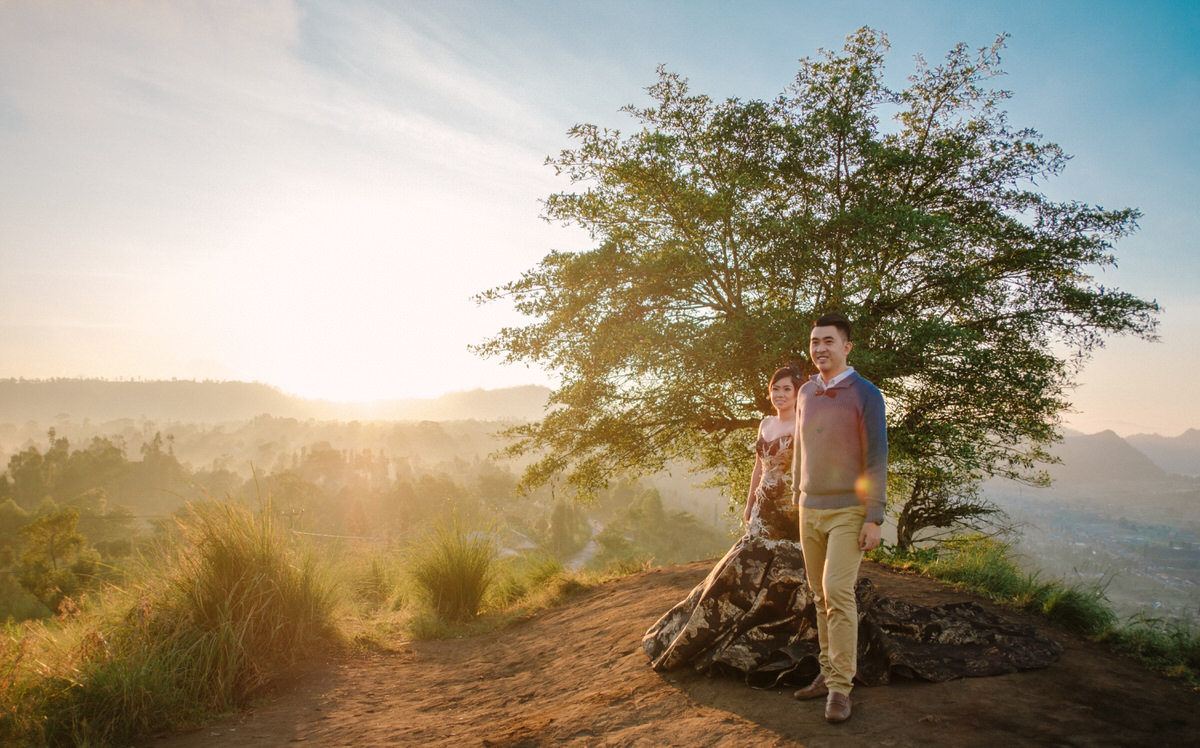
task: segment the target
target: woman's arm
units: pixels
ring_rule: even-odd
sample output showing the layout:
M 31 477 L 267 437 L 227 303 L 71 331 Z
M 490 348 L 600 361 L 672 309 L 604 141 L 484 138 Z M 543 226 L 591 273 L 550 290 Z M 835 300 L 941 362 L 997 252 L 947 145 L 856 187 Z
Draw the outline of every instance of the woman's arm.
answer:
M 748 523 L 752 514 L 752 510 L 756 500 L 756 492 L 761 480 L 762 470 L 762 466 L 761 459 L 756 456 L 755 465 L 750 484 L 750 488 L 743 516 L 744 523 Z

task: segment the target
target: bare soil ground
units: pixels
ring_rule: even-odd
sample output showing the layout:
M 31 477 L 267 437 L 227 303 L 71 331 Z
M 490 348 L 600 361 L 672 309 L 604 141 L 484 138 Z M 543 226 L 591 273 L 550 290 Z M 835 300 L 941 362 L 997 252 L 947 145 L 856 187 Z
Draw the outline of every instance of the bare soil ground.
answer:
M 706 575 L 709 561 L 632 575 L 604 584 L 514 626 L 469 639 L 398 642 L 394 650 L 306 662 L 286 678 L 272 698 L 251 712 L 231 716 L 196 730 L 145 742 L 148 748 L 318 746 L 657 746 L 964 746 L 980 743 L 1008 746 L 1200 746 L 1200 693 L 1097 645 L 1066 634 L 1033 617 L 1004 609 L 1003 616 L 1037 625 L 1065 646 L 1061 660 L 1049 668 L 1003 676 L 932 683 L 899 679 L 889 686 L 855 688 L 851 721 L 835 726 L 823 721 L 823 700 L 796 702 L 789 689 L 754 690 L 738 680 L 684 671 L 660 674 L 651 670 L 639 643 L 646 628 Z M 939 583 L 864 563 L 863 572 L 887 595 L 929 605 L 974 598 Z

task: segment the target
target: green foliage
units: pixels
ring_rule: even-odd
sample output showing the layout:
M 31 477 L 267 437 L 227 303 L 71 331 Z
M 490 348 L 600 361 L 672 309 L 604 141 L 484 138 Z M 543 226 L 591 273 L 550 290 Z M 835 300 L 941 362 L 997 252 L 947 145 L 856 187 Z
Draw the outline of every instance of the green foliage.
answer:
M 142 461 L 134 462 L 127 461 L 121 440 L 116 437 L 94 437 L 85 448 L 71 451 L 69 441 L 51 428 L 49 432 L 49 446 L 43 455 L 34 445 L 9 458 L 8 475 L 11 479 L 10 493 L 17 504 L 28 511 L 36 511 L 48 498 L 61 505 L 78 505 L 104 515 L 110 497 L 126 500 L 136 498 L 149 504 L 161 503 L 163 491 L 179 492 L 186 488 L 183 469 L 172 453 L 172 438 L 158 433 L 142 447 Z
M 397 594 L 401 593 L 401 579 L 400 568 L 402 561 L 397 552 L 359 544 L 357 540 L 349 544 L 325 545 L 325 553 L 338 560 L 329 573 L 342 581 L 342 590 L 347 593 L 356 615 L 369 617 L 385 610 L 388 606 L 397 604 Z
M 582 549 L 591 537 L 591 530 L 586 517 L 577 504 L 559 501 L 555 504 L 550 521 L 549 547 L 559 559 L 567 559 Z
M 183 469 L 163 445 L 171 441 L 158 434 L 143 449 L 143 461 L 135 464 L 127 460 L 119 437 L 93 437 L 87 447 L 71 452 L 69 442 L 52 428 L 49 432 L 49 447 L 44 455 L 32 446 L 9 458 L 12 496 L 0 504 L 0 566 L 18 575 L 23 585 L 52 612 L 63 598 L 103 578 L 119 577 L 119 570 L 99 564 L 98 551 L 109 560 L 132 555 L 139 522 L 128 507 L 109 502 L 112 495 L 162 494 L 182 486 Z M 30 611 L 0 590 L 0 607 Z
M 436 521 L 432 530 L 424 535 L 420 542 L 412 551 L 412 575 L 437 619 L 455 623 L 471 620 L 477 615 L 489 586 L 494 581 L 495 537 L 493 528 L 473 526 L 460 519 L 457 513 L 452 513 Z
M 380 606 L 390 597 L 394 587 L 394 582 L 391 576 L 389 568 L 383 564 L 381 560 L 373 557 L 370 569 L 368 574 L 360 578 L 356 587 L 356 592 L 359 598 L 375 606 Z
M 32 446 L 11 457 L 8 466 L 8 474 L 11 478 L 10 496 L 24 510 L 29 511 L 35 508 L 46 494 L 47 472 L 46 462 L 37 448 Z
M 0 573 L 0 621 L 7 621 L 11 622 L 33 620 L 50 617 L 54 613 L 23 586 L 14 573 Z
M 79 512 L 72 507 L 65 507 L 40 517 L 19 531 L 27 544 L 20 558 L 22 569 L 19 577 L 21 585 L 50 610 L 57 610 L 63 598 L 74 593 L 81 585 L 81 576 L 86 576 L 87 568 L 73 568 L 88 540 L 77 531 Z
M 417 610 L 407 621 L 404 627 L 408 635 L 418 638 L 437 638 L 469 636 L 491 630 L 525 618 L 534 613 L 559 604 L 571 596 L 615 575 L 610 569 L 597 572 L 567 571 L 555 555 L 543 551 L 517 555 L 495 561 L 493 565 L 493 580 L 476 617 L 456 621 L 429 611 Z
M 66 565 L 86 545 L 86 539 L 76 531 L 79 518 L 79 512 L 72 507 L 65 507 L 40 517 L 20 530 L 20 534 L 25 538 L 27 546 L 21 557 L 22 562 L 28 567 L 42 567 L 54 570 Z
M 1064 587 L 1056 583 L 1042 585 L 1038 590 L 1039 594 L 1026 607 L 1039 611 L 1049 619 L 1086 636 L 1098 636 L 1109 630 L 1116 621 L 1116 616 L 1109 604 L 1102 586 L 1093 584 L 1078 584 Z
M 186 501 L 219 494 L 251 501 L 259 492 L 260 479 L 280 520 L 289 530 L 389 541 L 410 533 L 444 508 L 477 513 L 486 503 L 492 512 L 510 506 L 515 477 L 508 468 L 479 460 L 478 455 L 490 449 L 492 426 L 474 423 L 449 427 L 436 423 L 302 424 L 291 419 L 258 418 L 230 435 L 215 429 L 198 432 L 192 424 L 173 424 L 190 436 L 186 449 L 193 451 L 198 438 L 206 449 L 252 453 L 275 459 L 276 471 L 241 476 L 216 464 L 196 471 L 175 456 L 178 439 L 144 424 L 138 436 L 152 435 L 137 447 L 141 460 L 127 460 L 123 444 L 134 437 L 129 432 L 87 437 L 84 448 L 72 451 L 67 438 L 51 428 L 49 448 L 27 447 L 8 459 L 15 480 L 4 474 L 0 487 L 0 568 L 5 580 L 19 577 L 47 603 L 43 606 L 18 585 L 0 584 L 0 617 L 10 614 L 19 620 L 50 615 L 62 597 L 99 583 L 119 583 L 155 534 L 165 534 L 170 514 Z M 21 529 L 68 508 L 78 513 L 77 534 L 83 538 L 67 570 L 55 569 L 55 560 L 43 553 L 44 563 L 34 564 L 27 555 L 45 547 L 44 538 L 22 534 Z M 356 441 L 412 451 L 406 457 L 387 457 L 379 447 L 344 447 Z M 420 458 L 432 449 L 443 460 L 422 467 Z M 306 433 L 315 439 L 309 445 L 296 446 Z M 13 496 L 13 488 L 30 506 L 26 510 Z M 517 514 L 531 515 L 537 507 L 523 507 Z M 482 451 L 473 441 L 486 438 Z
M 966 589 L 1000 600 L 1013 600 L 1032 597 L 1030 591 L 1036 584 L 1034 577 L 1023 572 L 1010 558 L 1007 546 L 990 538 L 972 536 L 965 538 L 957 538 L 946 543 L 926 570 L 933 577 L 956 584 Z
M 600 549 L 595 558 L 588 564 L 589 568 L 643 568 L 653 566 L 665 566 L 719 555 L 729 548 L 731 541 L 727 534 L 715 528 L 703 525 L 687 512 L 666 512 L 659 490 L 623 481 L 601 496 L 599 505 L 610 513 L 607 525 L 594 537 Z
M 101 513 L 106 509 L 107 495 L 123 483 L 134 470 L 133 465 L 126 460 L 123 445 L 111 438 L 96 436 L 84 449 L 73 451 L 67 459 L 60 475 L 56 476 L 51 488 L 54 496 L 61 502 L 84 500 Z M 61 441 L 66 448 L 66 439 Z
M 164 591 L 165 599 L 189 624 L 207 632 L 229 626 L 236 631 L 238 640 L 253 657 L 290 659 L 303 649 L 303 645 L 331 634 L 329 615 L 331 591 L 316 569 L 314 557 L 295 550 L 277 524 L 268 502 L 257 514 L 240 505 L 222 502 L 192 505 L 181 522 L 185 544 L 177 560 L 178 568 Z M 255 667 L 246 671 L 247 682 L 233 691 L 236 698 L 249 694 L 259 685 L 253 681 Z
M 0 563 L 17 572 L 22 553 L 34 554 L 44 539 L 40 560 L 81 585 L 57 584 L 53 612 L 19 586 L 17 573 L 0 574 L 0 615 L 32 620 L 0 637 L 0 744 L 105 745 L 135 744 L 149 734 L 198 721 L 245 704 L 293 657 L 319 651 L 332 641 L 391 648 L 397 637 L 463 635 L 502 625 L 564 600 L 612 571 L 566 571 L 557 556 L 530 547 L 521 535 L 550 539 L 555 503 L 549 490 L 527 502 L 510 501 L 515 477 L 504 467 L 454 456 L 437 463 L 332 445 L 355 425 L 334 424 L 314 433 L 324 437 L 276 462 L 276 472 L 259 477 L 271 500 L 252 511 L 239 501 L 197 503 L 171 517 L 144 516 L 117 502 L 138 475 L 148 491 L 166 494 L 166 486 L 150 487 L 148 476 L 158 471 L 163 480 L 203 476 L 238 497 L 256 493 L 256 483 L 217 469 L 194 472 L 171 455 L 177 440 L 159 435 L 137 450 L 155 469 L 127 459 L 122 470 L 90 457 L 95 473 L 75 472 L 69 499 L 51 473 L 32 514 L 10 497 L 0 500 Z M 455 621 L 453 613 L 438 613 L 414 574 L 425 554 L 411 551 L 413 539 L 431 527 L 419 549 L 437 548 L 435 515 L 479 511 L 504 531 L 480 535 L 462 522 L 454 538 L 460 550 L 476 550 L 489 559 L 488 580 L 472 617 Z M 658 532 L 672 520 L 656 493 L 628 485 L 592 510 L 597 515 L 652 522 Z M 419 449 L 434 441 L 450 449 L 472 443 L 440 424 L 386 426 L 379 441 Z M 66 555 L 43 531 L 75 512 L 77 533 L 90 540 Z M 576 547 L 586 540 L 588 512 L 574 503 L 562 504 Z M 472 588 L 470 553 L 459 553 L 446 588 Z M 76 455 L 57 434 L 54 464 L 69 465 Z M 468 433 L 490 449 L 492 425 L 472 425 Z M 497 537 L 522 552 L 496 559 Z M 150 538 L 138 529 L 147 520 L 158 526 Z M 251 442 L 236 441 L 241 450 L 262 451 Z M 357 523 L 367 537 L 345 535 Z M 92 455 L 113 455 L 99 446 Z
M 974 55 L 960 44 L 935 68 L 920 60 L 904 91 L 887 88 L 882 77 L 886 36 L 865 28 L 848 37 L 843 50 L 803 60 L 794 84 L 772 101 L 714 100 L 691 91 L 685 78 L 660 70 L 647 107 L 625 107 L 635 125 L 627 134 L 586 124 L 569 131 L 577 146 L 547 160 L 575 189 L 548 196 L 545 219 L 586 229 L 597 242 L 592 251 L 551 253 L 519 279 L 481 294 L 478 301 L 506 300 L 531 321 L 502 330 L 476 350 L 512 362 L 531 362 L 555 372 L 561 382 L 542 421 L 513 428 L 512 456 L 535 457 L 521 480 L 526 489 L 560 479 L 581 495 L 597 495 L 615 476 L 649 474 L 676 462 L 714 471 L 732 495 L 743 493 L 755 426 L 771 409 L 763 377 L 782 363 L 805 362 L 810 322 L 823 311 L 840 310 L 855 323 L 853 365 L 882 390 L 888 403 L 891 474 L 914 491 L 934 480 L 937 513 L 961 499 L 946 487 L 960 486 L 968 497 L 976 480 L 992 474 L 1038 483 L 1077 364 L 1112 334 L 1154 335 L 1158 305 L 1098 283 L 1093 274 L 1114 264 L 1113 244 L 1136 228 L 1136 209 L 1105 210 L 1072 200 L 1056 203 L 1035 189 L 1064 170 L 1069 157 L 1033 130 L 1011 126 L 1001 106 L 1009 93 L 992 88 L 1004 37 Z M 914 531 L 965 515 L 941 513 L 945 519 L 910 517 Z M 893 494 L 901 505 L 919 495 Z
M 29 523 L 29 513 L 21 507 L 10 497 L 0 503 L 0 544 L 6 544 L 10 545 L 16 541 L 19 535 L 20 528 Z

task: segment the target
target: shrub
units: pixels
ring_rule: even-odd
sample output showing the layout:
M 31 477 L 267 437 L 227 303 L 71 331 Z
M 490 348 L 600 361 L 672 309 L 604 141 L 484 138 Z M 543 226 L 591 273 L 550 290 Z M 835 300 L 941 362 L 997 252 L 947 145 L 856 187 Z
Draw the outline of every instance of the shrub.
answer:
M 299 552 L 273 522 L 269 504 L 257 516 L 241 505 L 213 502 L 192 507 L 192 516 L 183 523 L 185 543 L 178 557 L 178 566 L 159 596 L 150 602 L 151 619 L 140 621 L 131 631 L 144 624 L 152 639 L 169 646 L 180 636 L 185 640 L 197 634 L 208 642 L 223 642 L 223 651 L 215 660 L 229 665 L 229 696 L 237 703 L 258 690 L 273 665 L 294 660 L 312 643 L 333 639 L 335 630 L 331 618 L 333 592 L 317 572 L 313 555 Z M 144 606 L 134 610 L 139 616 Z
M 1101 586 L 1086 584 L 1078 584 L 1064 587 L 1060 584 L 1048 585 L 1045 594 L 1037 601 L 1035 610 L 1051 620 L 1086 636 L 1097 637 L 1110 630 L 1117 620 Z
M 473 619 L 478 613 L 486 593 L 494 578 L 495 536 L 491 528 L 482 529 L 465 524 L 456 513 L 435 522 L 432 531 L 425 533 L 422 542 L 413 550 L 411 572 L 414 581 L 437 618 L 449 622 L 463 622 Z

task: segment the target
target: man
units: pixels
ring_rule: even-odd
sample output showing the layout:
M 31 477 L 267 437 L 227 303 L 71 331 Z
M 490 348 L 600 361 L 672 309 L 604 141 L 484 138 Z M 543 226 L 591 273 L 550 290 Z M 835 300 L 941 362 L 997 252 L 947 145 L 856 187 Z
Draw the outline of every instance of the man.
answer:
M 810 685 L 794 693 L 801 700 L 827 696 L 825 716 L 829 722 L 843 722 L 851 716 L 850 692 L 856 668 L 858 615 L 854 588 L 863 552 L 878 547 L 885 506 L 887 466 L 887 444 L 884 402 L 879 389 L 856 373 L 846 360 L 852 348 L 850 323 L 840 314 L 825 314 L 815 321 L 810 336 L 810 355 L 819 372 L 801 387 L 798 400 L 793 472 L 793 498 L 800 508 L 800 533 L 808 580 L 813 590 L 817 616 L 821 672 Z

